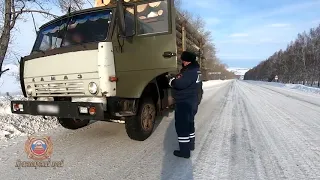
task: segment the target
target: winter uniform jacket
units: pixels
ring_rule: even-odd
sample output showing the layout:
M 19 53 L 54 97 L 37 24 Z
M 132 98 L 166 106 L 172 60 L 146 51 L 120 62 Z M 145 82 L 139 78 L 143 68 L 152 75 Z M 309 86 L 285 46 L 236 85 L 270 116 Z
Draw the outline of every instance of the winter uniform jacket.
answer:
M 182 68 L 180 72 L 171 83 L 171 84 L 173 91 L 173 97 L 175 100 L 175 102 L 187 102 L 193 104 L 195 103 L 198 104 L 198 98 L 199 91 L 202 91 L 202 82 L 198 83 L 196 83 L 200 81 L 200 76 L 198 72 L 200 71 L 199 66 L 199 65 L 196 61 L 195 63 L 191 63 L 187 66 Z

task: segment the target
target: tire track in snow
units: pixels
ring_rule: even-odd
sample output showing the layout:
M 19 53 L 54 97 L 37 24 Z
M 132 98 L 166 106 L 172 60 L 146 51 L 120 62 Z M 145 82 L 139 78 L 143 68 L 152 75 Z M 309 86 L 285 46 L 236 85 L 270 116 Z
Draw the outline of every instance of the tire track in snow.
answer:
M 272 146 L 272 142 L 270 142 L 271 138 L 270 132 L 267 131 L 267 127 L 263 123 L 263 119 L 262 119 L 264 111 L 260 107 L 259 105 L 255 104 L 257 102 L 251 101 L 257 98 L 240 85 L 239 86 L 239 94 L 241 94 L 243 105 L 242 109 L 243 113 L 247 115 L 245 120 L 250 128 L 250 133 L 253 140 L 253 145 L 252 149 L 256 156 L 257 168 L 260 179 L 277 179 L 280 177 L 285 177 L 281 167 L 279 165 L 278 161 L 274 157 L 273 152 L 268 149 Z M 260 102 L 257 103 L 260 104 Z
M 217 153 L 208 152 L 207 149 L 211 149 L 218 146 L 219 141 L 215 139 L 219 138 L 216 136 L 217 132 L 223 132 L 219 127 L 219 122 L 218 120 L 222 113 L 226 105 L 227 101 L 226 96 L 228 96 L 228 92 L 230 91 L 231 85 L 229 85 L 225 91 L 216 92 L 224 95 L 221 97 L 221 95 L 216 95 L 220 98 L 217 103 L 216 102 L 214 107 L 213 104 L 206 104 L 210 107 L 203 107 L 207 110 L 211 107 L 218 109 L 215 111 L 211 111 L 210 114 L 206 115 L 206 118 L 201 118 L 202 123 L 196 122 L 197 124 L 196 134 L 200 134 L 201 139 L 199 145 L 196 146 L 196 149 L 192 158 L 195 166 L 195 179 L 201 179 L 206 178 L 210 175 L 212 175 L 211 170 L 215 167 L 216 163 L 215 161 L 218 157 Z M 198 113 L 200 114 L 203 112 L 199 111 Z M 201 123 L 201 126 L 197 125 Z M 196 135 L 197 138 L 200 135 Z M 209 120 L 209 124 L 207 123 Z M 217 133 L 220 134 L 222 133 Z
M 283 126 L 288 128 L 282 128 L 282 134 L 291 137 L 295 137 L 299 138 L 299 142 L 296 138 L 291 140 L 289 137 L 287 142 L 292 146 L 292 150 L 297 150 L 290 155 L 296 155 L 295 159 L 299 159 L 299 161 L 303 166 L 298 165 L 301 170 L 307 175 L 311 174 L 315 177 L 320 178 L 320 157 L 318 153 L 314 151 L 315 147 L 319 147 L 320 143 L 320 135 L 319 131 L 320 127 L 314 124 L 301 126 L 306 121 L 311 119 L 306 115 L 311 115 L 318 114 L 318 111 L 312 110 L 314 112 L 310 114 L 309 109 L 303 108 L 294 103 L 289 103 L 289 101 L 296 101 L 296 99 L 293 99 L 282 96 L 282 98 L 278 98 L 278 102 L 270 105 L 270 102 L 266 102 L 273 111 L 276 116 L 283 118 Z M 286 103 L 292 104 L 290 109 L 288 106 L 285 108 L 284 104 L 278 104 L 285 102 L 286 99 Z M 316 140 L 316 144 L 312 143 L 315 136 Z M 295 110 L 300 107 L 299 113 Z M 262 88 L 263 91 L 269 91 L 266 89 Z M 304 101 L 301 103 L 305 103 Z M 320 110 L 319 106 L 318 109 Z M 313 120 L 316 121 L 316 119 Z
M 304 164 L 305 162 L 301 155 L 301 151 L 300 153 L 297 149 L 297 146 L 299 145 L 293 146 L 288 137 L 292 137 L 292 133 L 291 135 L 292 130 L 285 132 L 288 128 L 289 127 L 285 125 L 286 119 L 284 117 L 276 112 L 280 110 L 274 108 L 274 104 L 270 104 L 266 99 L 262 98 L 262 104 L 264 105 L 263 109 L 268 109 L 266 116 L 268 116 L 271 121 L 273 121 L 273 130 L 278 136 L 279 137 L 274 137 L 280 139 L 277 141 L 273 141 L 275 142 L 277 147 L 280 147 L 283 155 L 281 158 L 283 166 L 280 167 L 284 169 L 284 170 L 287 176 L 288 176 L 293 179 L 293 176 L 297 174 L 294 169 L 296 169 L 295 164 L 296 163 L 291 163 L 289 162 L 294 162 L 296 161 L 301 164 Z M 303 177 L 307 176 L 307 175 L 304 170 L 304 169 L 299 168 L 299 172 L 304 174 L 303 175 L 299 174 L 299 175 Z M 265 97 L 265 95 L 260 93 L 260 97 Z M 254 91 L 253 88 L 248 88 L 252 91 Z M 260 91 L 256 91 L 254 92 L 258 92 Z M 272 114 L 269 112 L 273 112 Z M 286 152 L 286 154 L 283 153 Z M 266 96 L 269 97 L 271 96 Z
M 234 81 L 226 98 L 226 102 L 220 106 L 223 108 L 219 114 L 219 118 L 215 118 L 215 123 L 211 127 L 217 131 L 212 132 L 207 139 L 206 146 L 202 147 L 200 157 L 198 157 L 195 170 L 197 179 L 250 179 L 258 179 L 262 176 L 260 172 L 257 172 L 259 162 L 256 160 L 257 156 L 254 152 L 253 147 L 254 142 L 249 134 L 250 130 L 244 122 L 245 116 L 245 112 L 241 110 L 241 98 L 238 93 L 238 89 L 236 81 Z
M 246 111 L 250 114 L 249 120 L 257 129 L 258 134 L 255 135 L 260 138 L 257 140 L 261 142 L 260 147 L 258 150 L 262 157 L 263 167 L 265 167 L 265 172 L 267 175 L 268 179 L 277 179 L 281 178 L 286 179 L 288 178 L 284 169 L 283 160 L 281 160 L 281 156 L 279 156 L 284 149 L 277 145 L 277 140 L 275 136 L 278 133 L 273 131 L 271 120 L 265 108 L 263 108 L 263 103 L 259 96 L 252 91 L 246 87 L 241 87 L 242 92 L 246 98 L 246 103 L 244 107 Z M 259 143 L 255 144 L 258 145 Z
M 255 151 L 253 147 L 254 142 L 251 135 L 251 129 L 246 121 L 248 114 L 244 112 L 242 107 L 244 102 L 243 97 L 240 96 L 239 92 L 239 88 L 237 83 L 235 83 L 235 89 L 233 99 L 233 107 L 232 114 L 233 122 L 232 126 L 233 130 L 233 134 L 231 140 L 231 165 L 229 169 L 229 174 L 231 174 L 231 179 L 237 179 L 237 177 L 245 177 L 248 179 L 257 179 L 261 176 L 258 170 L 258 160 Z
M 286 125 L 291 126 L 291 128 L 294 128 L 294 132 L 299 133 L 301 138 L 305 138 L 302 140 L 306 140 L 305 137 L 319 137 L 315 139 L 320 141 L 319 136 L 320 138 L 320 123 L 319 119 L 320 115 L 320 107 L 318 106 L 315 107 L 314 105 L 312 109 L 309 108 L 309 106 L 305 106 L 301 107 L 300 104 L 301 103 L 305 105 L 307 104 L 298 100 L 292 99 L 289 98 L 290 101 L 294 101 L 295 102 L 288 103 L 288 97 L 284 96 L 278 96 L 277 100 L 273 106 L 277 108 L 272 110 L 274 110 L 274 111 L 282 113 L 283 114 L 278 116 L 281 117 L 286 117 L 286 121 L 291 122 Z M 269 91 L 262 87 L 261 90 L 265 92 L 261 95 L 270 100 L 266 102 L 271 101 L 273 96 L 278 94 L 271 91 Z M 298 108 L 301 111 L 297 111 Z M 269 96 L 266 95 L 269 94 Z M 305 141 L 308 142 L 310 141 Z
M 246 84 L 246 88 L 250 89 L 251 93 L 258 97 L 261 97 L 261 108 L 267 109 L 266 112 L 269 112 L 265 115 L 268 116 L 271 121 L 274 128 L 275 134 L 279 135 L 277 138 L 282 141 L 275 141 L 278 147 L 281 147 L 281 152 L 287 152 L 282 154 L 287 158 L 282 160 L 287 161 L 286 168 L 290 169 L 285 171 L 293 178 L 299 174 L 295 171 L 301 172 L 300 177 L 303 178 L 307 177 L 312 178 L 319 178 L 319 156 L 315 153 L 310 152 L 310 147 L 317 147 L 317 145 L 311 144 L 310 137 L 312 137 L 310 134 L 308 135 L 301 133 L 304 131 L 308 131 L 312 132 L 308 126 L 298 129 L 297 130 L 297 126 L 308 114 L 305 113 L 304 109 L 300 109 L 304 106 L 299 106 L 291 108 L 289 104 L 293 104 L 289 101 L 296 101 L 296 100 L 277 94 L 270 95 L 266 89 L 262 88 L 257 88 L 257 86 Z M 305 115 L 300 117 L 295 117 L 295 113 L 288 113 L 288 111 L 297 110 L 297 107 L 300 107 L 299 112 Z M 287 106 L 284 104 L 280 104 L 283 102 L 287 102 Z M 296 124 L 289 123 L 296 121 Z M 275 96 L 275 98 L 271 97 Z

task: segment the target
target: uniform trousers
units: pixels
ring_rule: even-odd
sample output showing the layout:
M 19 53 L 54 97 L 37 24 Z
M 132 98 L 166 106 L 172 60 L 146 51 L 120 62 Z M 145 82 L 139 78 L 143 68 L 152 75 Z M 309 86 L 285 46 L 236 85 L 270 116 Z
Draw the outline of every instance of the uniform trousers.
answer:
M 190 128 L 189 133 L 190 145 L 190 149 L 193 150 L 195 149 L 195 123 L 194 121 L 196 113 L 197 115 L 198 107 L 198 103 L 194 103 L 196 104 L 193 104 L 192 109 L 192 115 L 191 120 L 189 124 L 189 130 Z
M 180 152 L 188 154 L 190 153 L 190 144 L 192 147 L 192 143 L 194 143 L 195 133 L 194 120 L 194 116 L 197 110 L 198 109 L 194 107 L 193 103 L 187 102 L 177 102 L 175 105 L 175 127 L 178 138 L 180 148 Z

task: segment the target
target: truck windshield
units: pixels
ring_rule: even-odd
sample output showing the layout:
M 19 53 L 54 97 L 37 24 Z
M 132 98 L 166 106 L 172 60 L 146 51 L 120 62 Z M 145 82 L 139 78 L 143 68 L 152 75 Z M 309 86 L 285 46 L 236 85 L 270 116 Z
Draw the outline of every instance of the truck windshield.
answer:
M 111 10 L 102 10 L 104 11 L 99 11 L 82 14 L 63 19 L 47 26 L 40 30 L 33 49 L 32 52 L 41 52 L 62 47 L 63 47 L 85 43 L 102 41 L 106 39 L 112 14 Z

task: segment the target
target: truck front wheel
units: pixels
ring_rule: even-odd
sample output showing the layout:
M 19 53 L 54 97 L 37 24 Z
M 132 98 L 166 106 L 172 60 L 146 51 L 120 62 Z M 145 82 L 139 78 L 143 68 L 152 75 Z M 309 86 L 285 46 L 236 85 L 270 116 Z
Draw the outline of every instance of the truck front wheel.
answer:
M 66 118 L 58 118 L 58 121 L 64 128 L 69 129 L 75 130 L 86 126 L 88 125 L 90 121 L 89 119 L 83 120 L 76 119 Z
M 154 128 L 156 115 L 156 108 L 154 103 L 152 99 L 150 98 L 146 98 L 148 99 L 143 99 L 141 100 L 137 115 L 126 120 L 125 128 L 128 135 L 131 139 L 139 141 L 143 141 L 147 139 L 152 133 Z

